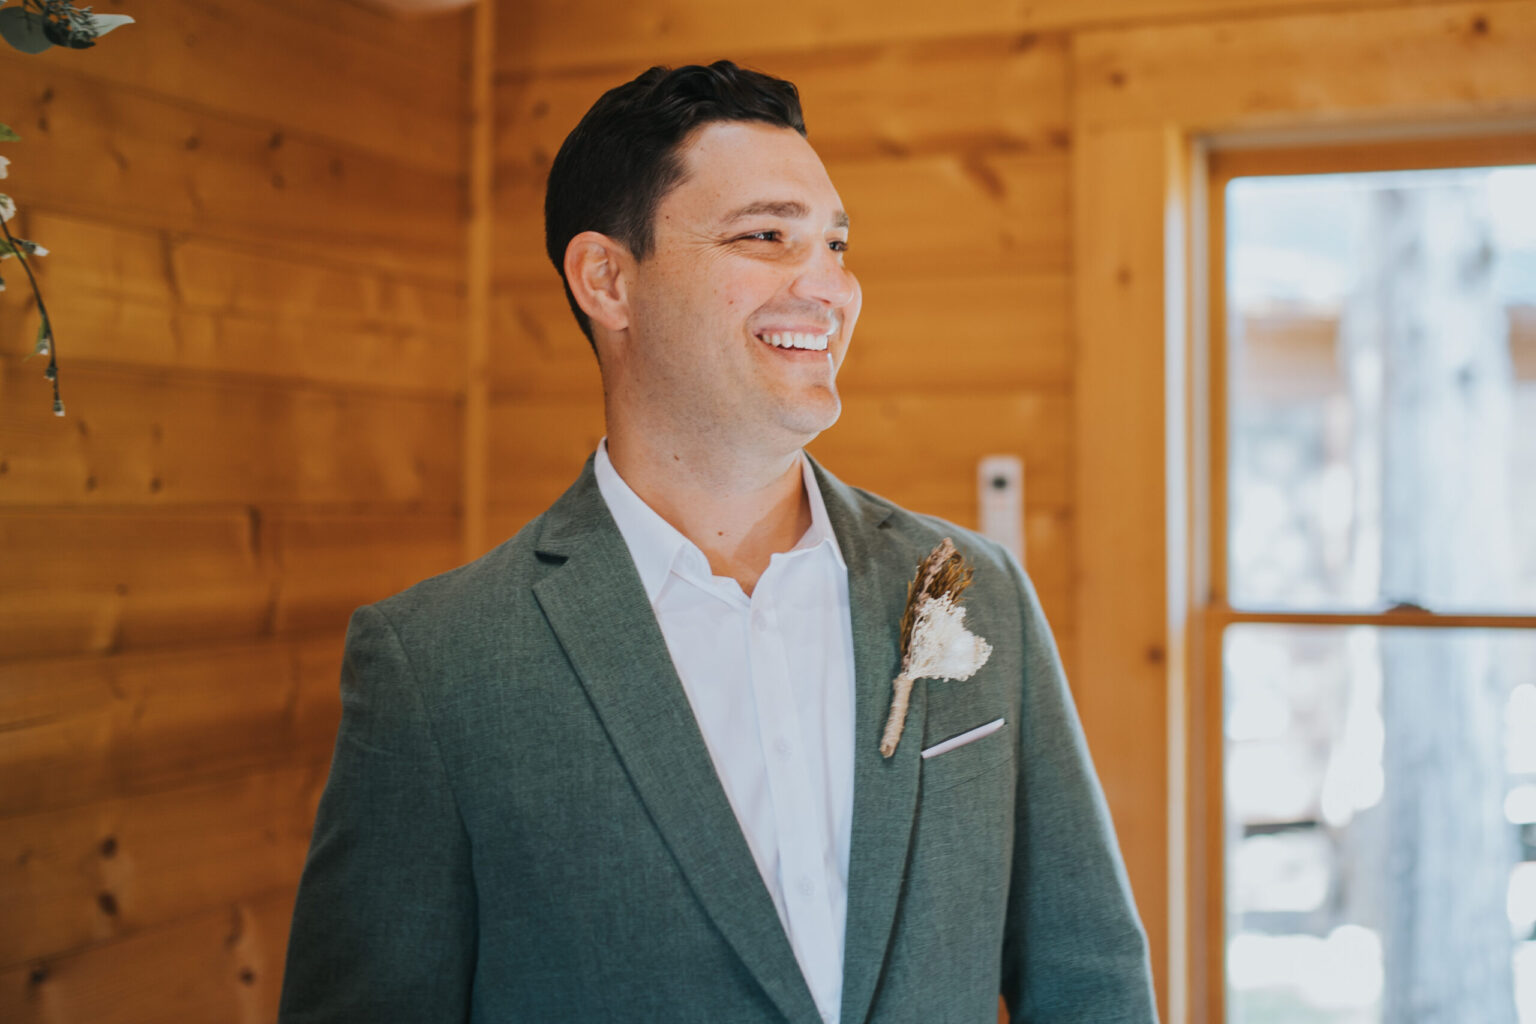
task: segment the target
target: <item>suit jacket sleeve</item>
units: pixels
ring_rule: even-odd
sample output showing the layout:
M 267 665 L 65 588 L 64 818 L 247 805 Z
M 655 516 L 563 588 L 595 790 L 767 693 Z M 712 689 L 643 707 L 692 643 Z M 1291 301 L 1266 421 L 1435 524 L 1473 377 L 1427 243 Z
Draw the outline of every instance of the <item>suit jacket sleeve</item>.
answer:
M 476 941 L 475 902 L 468 841 L 433 733 L 430 717 L 398 634 L 382 612 L 370 605 L 355 612 L 348 633 L 341 680 L 343 712 L 329 778 L 319 809 L 293 918 L 280 1011 L 282 1024 L 355 1021 L 431 1023 L 467 1020 Z
M 1002 969 L 1003 995 L 1015 1024 L 1154 1024 L 1156 1014 L 1145 934 L 1137 916 L 1106 804 L 1095 775 L 1052 637 L 1030 582 L 1011 559 L 1023 605 L 1025 679 L 1020 729 L 1021 771 L 1017 789 L 1016 830 Z

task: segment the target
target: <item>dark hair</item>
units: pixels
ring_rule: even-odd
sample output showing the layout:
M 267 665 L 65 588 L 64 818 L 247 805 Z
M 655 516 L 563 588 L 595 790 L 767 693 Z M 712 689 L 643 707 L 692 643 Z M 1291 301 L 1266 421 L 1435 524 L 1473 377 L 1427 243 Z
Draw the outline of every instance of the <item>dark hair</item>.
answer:
M 545 249 L 563 281 L 570 306 L 590 344 L 593 337 L 590 322 L 573 297 L 563 266 L 566 247 L 577 234 L 592 229 L 622 242 L 638 260 L 648 256 L 654 243 L 653 218 L 662 198 L 681 181 L 684 171 L 677 151 L 691 132 L 710 123 L 724 121 L 759 121 L 806 133 L 797 90 L 793 83 L 721 60 L 707 66 L 652 67 L 631 81 L 607 91 L 588 111 L 564 141 L 550 168 L 545 199 Z

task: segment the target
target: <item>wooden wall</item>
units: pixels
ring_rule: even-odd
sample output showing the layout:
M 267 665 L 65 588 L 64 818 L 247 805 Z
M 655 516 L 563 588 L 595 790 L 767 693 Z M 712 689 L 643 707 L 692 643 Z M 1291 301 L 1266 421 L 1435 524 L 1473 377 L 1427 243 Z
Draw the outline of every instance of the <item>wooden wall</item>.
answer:
M 1232 124 L 1303 105 L 1325 120 L 1331 104 L 1413 80 L 1425 60 L 1468 69 L 1454 97 L 1391 108 L 1398 121 L 1484 94 L 1514 104 L 1536 98 L 1528 60 L 1486 61 L 1512 21 L 1529 37 L 1536 0 L 1449 4 L 1377 0 L 979 0 L 970 4 L 789 0 L 762 9 L 702 0 L 522 0 L 497 4 L 492 296 L 484 323 L 466 304 L 466 236 L 476 230 L 467 193 L 470 17 L 394 20 L 348 1 L 98 3 L 141 18 L 89 53 L 0 54 L 0 117 L 22 132 L 6 187 L 24 209 L 14 226 L 55 251 L 39 262 L 59 335 L 68 418 L 51 417 L 41 361 L 25 359 L 35 322 L 13 261 L 0 312 L 0 1018 L 8 1021 L 271 1020 L 293 890 L 334 732 L 341 633 L 350 609 L 459 561 L 468 529 L 459 495 L 484 493 L 485 547 L 507 536 L 566 487 L 603 430 L 596 369 L 542 252 L 541 178 L 563 135 L 600 92 L 652 64 L 733 58 L 798 82 L 812 135 L 855 221 L 853 265 L 865 285 L 865 313 L 843 376 L 844 420 L 813 447 L 832 470 L 914 508 L 973 524 L 975 459 L 1010 452 L 1025 458 L 1028 562 L 1072 669 L 1106 642 L 1081 596 L 1116 571 L 1137 576 L 1136 595 L 1159 588 L 1161 567 L 1087 559 L 1084 546 L 1137 508 L 1087 509 L 1083 453 L 1116 445 L 1085 411 L 1148 390 L 1134 383 L 1083 392 L 1083 242 L 1103 190 L 1161 189 L 1168 168 L 1083 160 L 1083 126 L 1136 115 L 1155 133 L 1162 108 L 1204 97 Z M 1162 691 L 1133 672 L 1074 678 L 1106 777 L 1165 993 L 1178 886 L 1167 863 L 1167 766 L 1121 756 L 1140 731 L 1162 737 Z M 1141 333 L 1092 348 L 1092 380 L 1113 382 L 1116 365 L 1157 377 Z M 1138 295 L 1161 287 L 1137 268 L 1092 267 Z M 1144 671 L 1166 653 L 1137 634 L 1116 641 Z M 490 389 L 486 430 L 465 423 L 466 396 Z M 489 329 L 486 379 L 465 351 L 464 338 Z M 1389 41 L 1407 20 L 1432 47 L 1402 50 Z M 1371 79 L 1352 93 L 1346 82 L 1363 53 Z M 1148 443 L 1127 435 L 1122 466 Z M 1343 63 L 1327 45 L 1354 39 Z
M 337 684 L 342 635 L 351 609 L 456 563 L 460 550 L 466 17 L 404 23 L 348 3 L 269 0 L 236 4 L 121 0 L 96 6 L 139 18 L 88 52 L 22 56 L 0 46 L 0 118 L 21 133 L 5 187 L 23 211 L 11 227 L 53 250 L 36 262 L 58 336 L 66 418 L 53 417 L 41 359 L 26 359 L 37 322 L 20 268 L 8 260 L 0 323 L 0 1019 L 17 1022 L 271 1021 L 274 1017 L 291 903 L 339 712 Z

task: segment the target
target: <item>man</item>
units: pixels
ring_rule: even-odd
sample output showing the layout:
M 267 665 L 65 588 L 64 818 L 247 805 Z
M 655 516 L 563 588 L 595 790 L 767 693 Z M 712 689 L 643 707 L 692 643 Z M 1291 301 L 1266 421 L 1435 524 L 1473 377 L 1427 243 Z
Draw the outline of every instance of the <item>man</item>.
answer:
M 477 561 L 356 613 L 347 639 L 341 729 L 295 911 L 281 1018 L 288 1022 L 340 1021 L 977 1022 L 994 1020 L 1000 992 L 1018 1021 L 1106 1023 L 1153 1021 L 1145 943 L 1046 624 L 1023 570 L 991 542 L 843 485 L 801 452 L 840 412 L 835 380 L 860 309 L 860 287 L 844 265 L 850 223 L 805 133 L 793 85 L 723 63 L 650 72 L 602 97 L 567 139 L 551 170 L 546 203 L 547 246 L 602 370 L 608 435 L 570 490 L 515 537 Z M 901 621 L 914 568 L 947 535 L 975 568 L 964 623 L 994 648 L 968 681 L 918 680 L 895 753 L 878 749 L 901 659 Z

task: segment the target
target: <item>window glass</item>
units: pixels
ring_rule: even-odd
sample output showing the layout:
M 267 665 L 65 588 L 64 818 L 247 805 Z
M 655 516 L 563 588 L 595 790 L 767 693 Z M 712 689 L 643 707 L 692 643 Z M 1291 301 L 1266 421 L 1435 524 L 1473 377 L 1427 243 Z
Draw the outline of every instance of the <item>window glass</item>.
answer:
M 1536 612 L 1536 166 L 1238 179 L 1226 188 L 1229 488 L 1228 591 L 1234 607 L 1378 610 L 1405 603 L 1437 611 Z
M 1428 1020 L 1536 1024 L 1536 634 L 1520 631 L 1243 624 L 1227 628 L 1223 642 L 1228 1020 L 1237 1024 L 1370 1024 Z

